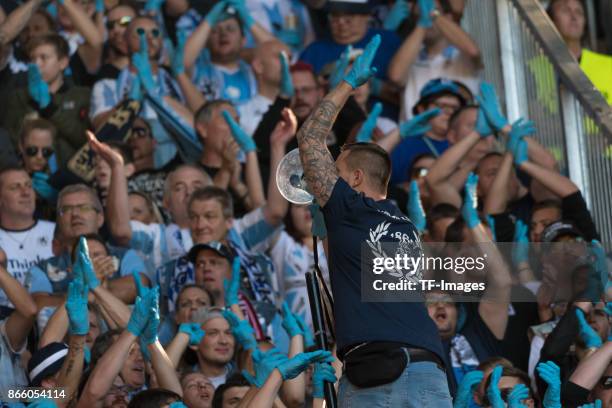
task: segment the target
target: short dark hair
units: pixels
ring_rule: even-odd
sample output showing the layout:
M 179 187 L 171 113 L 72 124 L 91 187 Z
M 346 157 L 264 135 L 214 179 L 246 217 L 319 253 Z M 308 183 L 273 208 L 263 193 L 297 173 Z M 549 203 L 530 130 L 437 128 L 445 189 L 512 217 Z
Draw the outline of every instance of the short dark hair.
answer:
M 503 157 L 503 154 L 499 152 L 495 151 L 491 151 L 483 156 L 478 162 L 476 167 L 474 171 L 476 174 L 480 171 L 479 170 L 481 163 L 488 159 L 492 157 L 496 157 L 501 158 Z
M 551 208 L 552 209 L 556 209 L 562 213 L 562 209 L 561 202 L 557 200 L 553 199 L 547 199 L 542 201 L 541 201 L 534 204 L 532 208 L 531 214 L 532 214 L 539 210 Z
M 197 110 L 194 116 L 194 122 L 195 124 L 211 120 L 212 116 L 214 110 L 224 105 L 228 105 L 233 107 L 233 105 L 230 101 L 222 99 L 214 99 L 216 100 L 211 100 L 207 102 Z
M 150 389 L 140 392 L 134 396 L 128 404 L 128 408 L 159 408 L 177 401 L 182 402 L 181 396 L 174 392 L 164 389 L 159 388 L 155 389 Z
M 341 150 L 350 152 L 346 158 L 347 165 L 352 169 L 360 168 L 364 171 L 373 184 L 372 187 L 377 187 L 381 193 L 386 193 L 391 173 L 391 161 L 387 152 L 381 147 L 374 143 L 357 143 L 345 144 Z
M 9 164 L 0 168 L 0 189 L 2 186 L 2 179 L 5 174 L 11 172 L 27 172 L 21 165 L 15 164 Z
M 223 211 L 223 214 L 226 219 L 233 218 L 234 214 L 233 207 L 233 202 L 231 194 L 226 190 L 216 186 L 208 186 L 194 191 L 191 196 L 188 203 L 188 212 L 190 209 L 193 202 L 198 201 L 215 200 L 220 203 Z
M 249 387 L 250 385 L 243 375 L 238 373 L 231 376 L 227 378 L 226 382 L 218 387 L 215 391 L 212 402 L 212 408 L 222 408 L 223 404 L 223 397 L 225 392 L 229 389 L 233 387 Z
M 113 329 L 99 335 L 94 342 L 92 346 L 91 353 L 91 361 L 94 365 L 110 347 L 115 341 L 115 337 L 120 336 L 124 329 Z
M 429 230 L 433 229 L 433 224 L 438 221 L 445 218 L 455 218 L 459 216 L 460 212 L 458 208 L 451 204 L 445 203 L 441 203 L 432 207 L 427 213 L 427 225 Z
M 47 33 L 32 37 L 28 42 L 26 47 L 28 56 L 37 48 L 43 45 L 51 45 L 55 49 L 58 59 L 65 58 L 69 58 L 69 47 L 67 41 L 63 37 L 56 33 Z
M 415 167 L 416 163 L 422 159 L 427 158 L 429 158 L 436 159 L 436 158 L 433 154 L 429 153 L 422 153 L 415 156 L 409 166 L 407 170 L 406 176 L 410 179 L 412 178 L 412 174 Z
M 467 104 L 469 105 L 462 106 L 455 111 L 453 113 L 450 117 L 449 120 L 449 129 L 454 127 L 459 117 L 466 111 L 470 109 L 478 109 L 480 108 L 476 105 L 472 104 Z
M 24 144 L 26 137 L 34 130 L 45 130 L 51 133 L 53 141 L 55 141 L 57 132 L 55 125 L 51 122 L 45 119 L 41 118 L 34 119 L 30 119 L 24 121 L 22 126 L 19 138 L 21 144 Z
M 215 303 L 215 298 L 213 294 L 207 289 L 204 286 L 193 283 L 194 284 L 187 284 L 182 287 L 179 292 L 175 303 L 176 307 L 177 310 L 180 297 L 184 291 L 185 293 L 186 289 L 197 288 L 205 292 L 210 299 L 212 307 Z

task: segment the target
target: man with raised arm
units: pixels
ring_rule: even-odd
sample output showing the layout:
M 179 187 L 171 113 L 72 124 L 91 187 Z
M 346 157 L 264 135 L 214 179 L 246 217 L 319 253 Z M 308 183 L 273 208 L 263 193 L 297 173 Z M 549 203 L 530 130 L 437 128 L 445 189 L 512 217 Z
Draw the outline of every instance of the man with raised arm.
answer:
M 413 224 L 396 206 L 385 198 L 390 175 L 390 158 L 383 149 L 373 143 L 359 143 L 345 146 L 335 163 L 326 145 L 326 138 L 338 113 L 353 91 L 368 80 L 377 71 L 370 67 L 381 37 L 375 36 L 340 84 L 325 97 L 299 131 L 297 137 L 306 182 L 322 209 L 327 230 L 329 270 L 334 298 L 335 331 L 339 358 L 344 361 L 345 373 L 340 380 L 338 400 L 341 406 L 358 406 L 373 405 L 376 400 L 377 406 L 432 407 L 448 407 L 452 405 L 442 360 L 443 352 L 439 335 L 422 302 L 400 303 L 363 302 L 361 298 L 361 262 L 362 245 L 375 238 L 381 242 L 412 245 L 420 249 L 418 234 Z M 410 363 L 406 364 L 408 354 Z

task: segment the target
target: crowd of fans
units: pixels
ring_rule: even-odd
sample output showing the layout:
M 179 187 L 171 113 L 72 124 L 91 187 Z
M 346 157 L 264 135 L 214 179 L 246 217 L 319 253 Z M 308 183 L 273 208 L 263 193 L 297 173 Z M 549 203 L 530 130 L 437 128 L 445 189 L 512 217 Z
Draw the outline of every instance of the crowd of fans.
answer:
M 322 406 L 325 382 L 336 383 L 343 370 L 332 344 L 326 352 L 316 346 L 304 274 L 314 268 L 314 245 L 318 245 L 318 263 L 325 279 L 329 279 L 327 257 L 335 250 L 312 238 L 325 232 L 317 206 L 290 204 L 279 192 L 274 175 L 284 155 L 297 146 L 295 135 L 328 91 L 337 86 L 371 39 L 382 40 L 372 62 L 377 75 L 355 90 L 333 124 L 326 143 L 334 158 L 349 143 L 376 143 L 389 153 L 393 169 L 387 197 L 409 216 L 424 242 L 469 243 L 516 242 L 510 253 L 496 253 L 485 272 L 489 302 L 457 303 L 452 293 L 428 292 L 424 303 L 442 338 L 445 368 L 455 407 L 612 407 L 611 304 L 607 304 L 608 260 L 580 190 L 560 172 L 556 158 L 537 141 L 537 125 L 525 118 L 511 124 L 504 115 L 494 88 L 480 79 L 483 62 L 478 45 L 460 26 L 466 0 L 371 1 L 365 0 L 229 0 L 190 2 L 183 0 L 56 0 L 0 1 L 0 286 L 0 406 L 24 406 L 16 392 L 32 386 L 57 392 L 36 405 L 95 407 L 223 407 Z M 576 58 L 610 58 L 581 48 L 585 22 L 583 2 L 576 0 L 550 0 L 547 10 Z M 590 277 L 589 293 L 560 289 L 559 281 L 584 272 Z M 612 77 L 596 72 L 595 84 L 609 99 Z M 569 250 L 550 251 L 542 244 L 563 242 Z M 581 244 L 591 244 L 585 252 L 571 250 Z

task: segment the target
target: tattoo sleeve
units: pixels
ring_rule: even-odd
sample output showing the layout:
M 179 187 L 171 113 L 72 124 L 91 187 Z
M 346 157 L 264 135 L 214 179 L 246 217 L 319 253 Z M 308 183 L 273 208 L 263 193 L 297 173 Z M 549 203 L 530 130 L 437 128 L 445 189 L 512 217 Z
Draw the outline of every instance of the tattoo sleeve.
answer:
M 340 110 L 350 95 L 351 87 L 343 82 L 339 86 L 330 92 L 315 109 L 297 133 L 297 137 L 300 157 L 304 170 L 305 179 L 310 190 L 315 197 L 320 206 L 324 206 L 330 198 L 333 188 L 339 176 L 334 160 L 327 147 L 326 140 Z

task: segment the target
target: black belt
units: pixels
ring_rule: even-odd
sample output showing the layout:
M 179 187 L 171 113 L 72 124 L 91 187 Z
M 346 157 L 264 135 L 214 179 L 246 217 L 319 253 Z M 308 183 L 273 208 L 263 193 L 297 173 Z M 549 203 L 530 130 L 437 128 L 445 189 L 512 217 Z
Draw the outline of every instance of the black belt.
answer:
M 415 348 L 409 345 L 402 343 L 387 343 L 391 349 L 391 347 L 404 348 L 408 352 L 411 363 L 424 362 L 431 362 L 437 365 L 440 370 L 445 371 L 445 365 L 438 355 L 426 349 L 420 348 Z M 358 348 L 366 347 L 370 343 L 366 342 L 346 347 L 339 355 L 343 358 L 352 351 Z

